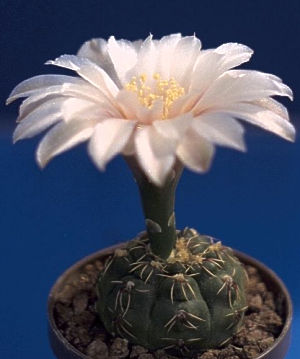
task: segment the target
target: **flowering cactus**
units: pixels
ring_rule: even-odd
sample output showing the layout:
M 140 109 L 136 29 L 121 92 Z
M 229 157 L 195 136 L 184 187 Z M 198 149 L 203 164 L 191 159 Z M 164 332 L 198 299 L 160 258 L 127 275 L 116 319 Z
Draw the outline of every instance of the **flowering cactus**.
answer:
M 234 68 L 249 60 L 253 51 L 246 46 L 234 43 L 224 44 L 215 49 L 202 50 L 200 41 L 196 36 L 182 37 L 179 33 L 155 40 L 150 36 L 144 41 L 135 41 L 94 39 L 83 44 L 77 55 L 65 55 L 46 63 L 76 71 L 79 76 L 43 75 L 34 77 L 20 83 L 11 93 L 8 103 L 22 97 L 27 97 L 20 107 L 17 127 L 14 133 L 14 141 L 31 137 L 50 128 L 39 144 L 36 154 L 38 164 L 43 167 L 55 156 L 84 141 L 88 141 L 88 152 L 96 166 L 102 170 L 115 155 L 122 154 L 132 171 L 140 191 L 147 230 L 146 234 L 116 252 L 109 261 L 99 279 L 98 290 L 99 298 L 97 309 L 104 324 L 109 332 L 152 349 L 171 347 L 179 347 L 184 355 L 190 350 L 217 347 L 228 342 L 241 323 L 246 306 L 244 292 L 246 277 L 242 266 L 229 249 L 191 229 L 176 231 L 174 204 L 176 186 L 184 166 L 198 172 L 205 172 L 211 164 L 216 144 L 244 151 L 244 129 L 238 120 L 244 120 L 292 141 L 296 131 L 289 121 L 287 110 L 272 96 L 286 96 L 292 99 L 292 90 L 276 76 L 261 72 Z

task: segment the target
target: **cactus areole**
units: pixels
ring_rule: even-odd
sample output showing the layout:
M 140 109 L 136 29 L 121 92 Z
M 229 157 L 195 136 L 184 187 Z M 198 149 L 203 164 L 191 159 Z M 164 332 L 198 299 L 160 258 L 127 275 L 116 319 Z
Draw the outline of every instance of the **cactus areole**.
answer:
M 104 269 L 100 276 L 97 289 L 98 295 L 97 310 L 106 328 L 110 333 L 127 339 L 131 342 L 151 349 L 172 348 L 185 356 L 197 351 L 218 347 L 228 343 L 240 326 L 247 307 L 245 297 L 246 274 L 242 265 L 230 249 L 208 236 L 199 234 L 196 230 L 187 228 L 181 231 L 176 231 L 174 208 L 175 189 L 182 170 L 181 166 L 177 165 L 163 186 L 159 187 L 149 182 L 132 157 L 127 159 L 139 186 L 145 217 L 147 231 L 134 240 L 130 241 L 126 248 L 118 249 L 107 261 Z

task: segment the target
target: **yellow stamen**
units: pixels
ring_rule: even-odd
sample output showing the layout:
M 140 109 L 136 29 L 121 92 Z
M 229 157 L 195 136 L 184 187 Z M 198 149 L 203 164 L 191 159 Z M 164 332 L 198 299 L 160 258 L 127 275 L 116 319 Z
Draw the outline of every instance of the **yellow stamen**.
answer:
M 147 74 L 141 74 L 138 78 L 134 76 L 129 83 L 125 85 L 125 89 L 132 92 L 136 93 L 139 101 L 143 106 L 149 109 L 153 107 L 155 101 L 159 99 L 163 101 L 163 111 L 162 118 L 164 119 L 168 118 L 169 110 L 174 101 L 183 96 L 185 92 L 184 88 L 180 86 L 174 78 L 170 78 L 169 80 L 162 80 L 159 73 L 155 73 L 153 76 L 155 83 L 153 87 L 146 85 L 147 79 Z

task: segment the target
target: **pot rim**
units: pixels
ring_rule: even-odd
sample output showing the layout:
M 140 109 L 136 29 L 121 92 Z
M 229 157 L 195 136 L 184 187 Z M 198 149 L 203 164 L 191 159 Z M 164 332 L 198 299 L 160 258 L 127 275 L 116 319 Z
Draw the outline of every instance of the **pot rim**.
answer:
M 81 267 L 87 262 L 95 260 L 101 256 L 105 256 L 111 254 L 116 249 L 124 246 L 129 242 L 127 241 L 103 249 L 84 257 L 72 265 L 62 273 L 52 286 L 48 296 L 47 311 L 48 321 L 56 336 L 68 350 L 84 359 L 90 359 L 90 357 L 81 352 L 77 349 L 65 338 L 57 327 L 54 317 L 53 312 L 55 301 L 55 293 L 65 279 L 67 277 L 75 270 L 79 269 Z M 258 260 L 238 250 L 233 250 L 235 255 L 240 259 L 243 264 L 249 264 L 258 268 L 261 273 L 260 274 L 266 273 L 276 281 L 286 301 L 286 318 L 280 334 L 275 340 L 273 344 L 254 359 L 264 359 L 266 355 L 274 350 L 280 343 L 290 330 L 293 316 L 293 307 L 291 298 L 288 290 L 284 283 L 281 279 L 274 271 Z

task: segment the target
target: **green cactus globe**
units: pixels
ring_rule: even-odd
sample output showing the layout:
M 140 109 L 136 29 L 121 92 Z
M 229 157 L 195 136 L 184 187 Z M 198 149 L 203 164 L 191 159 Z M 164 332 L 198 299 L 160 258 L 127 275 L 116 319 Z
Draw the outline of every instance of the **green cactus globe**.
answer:
M 245 297 L 246 273 L 238 259 L 233 255 L 232 250 L 215 241 L 211 237 L 200 235 L 193 229 L 186 229 L 178 232 L 176 245 L 168 259 L 163 259 L 153 254 L 150 247 L 148 237 L 146 233 L 131 241 L 124 247 L 115 251 L 114 255 L 109 258 L 98 282 L 98 296 L 97 309 L 106 328 L 109 332 L 127 339 L 132 342 L 153 350 L 159 348 L 175 348 L 185 356 L 192 352 L 221 346 L 227 343 L 238 329 L 242 321 L 244 313 L 247 308 Z

